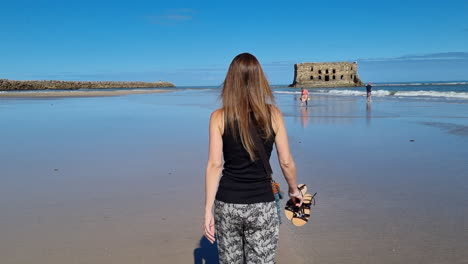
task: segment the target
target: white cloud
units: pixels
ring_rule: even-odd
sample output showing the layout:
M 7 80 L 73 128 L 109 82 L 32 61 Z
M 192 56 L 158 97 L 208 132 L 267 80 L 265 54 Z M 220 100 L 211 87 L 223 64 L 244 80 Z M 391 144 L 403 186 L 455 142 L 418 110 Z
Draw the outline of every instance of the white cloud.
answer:
M 151 16 L 147 16 L 147 20 L 148 19 L 150 23 L 164 25 L 175 25 L 175 24 L 184 22 L 192 20 L 194 17 L 193 15 L 198 12 L 188 8 L 182 8 L 180 9 L 173 9 L 167 10 L 162 14 Z

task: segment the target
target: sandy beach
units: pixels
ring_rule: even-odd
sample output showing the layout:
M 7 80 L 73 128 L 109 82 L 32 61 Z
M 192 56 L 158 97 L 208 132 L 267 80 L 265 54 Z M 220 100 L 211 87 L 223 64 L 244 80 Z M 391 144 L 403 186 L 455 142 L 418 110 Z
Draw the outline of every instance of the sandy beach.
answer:
M 109 97 L 108 91 L 98 91 L 90 97 L 82 98 L 80 92 L 72 97 L 55 97 L 54 93 L 38 98 L 6 97 L 0 92 L 0 262 L 4 264 L 123 263 L 216 263 L 216 249 L 203 239 L 201 230 L 204 193 L 204 169 L 207 156 L 208 126 L 209 114 L 219 106 L 219 89 L 193 90 L 188 89 L 165 93 L 160 90 L 135 94 Z M 275 93 L 278 105 L 284 114 L 292 151 L 297 165 L 299 182 L 306 183 L 311 191 L 318 191 L 317 204 L 307 225 L 299 229 L 286 221 L 281 226 L 277 263 L 468 263 L 468 103 L 376 97 L 372 103 L 366 104 L 364 97 L 322 95 L 313 97 L 308 108 L 298 106 L 295 94 Z M 285 187 L 275 153 L 271 160 L 276 179 Z
M 19 98 L 24 97 L 93 97 L 112 96 L 116 96 L 132 94 L 146 94 L 167 92 L 174 91 L 174 89 L 122 89 L 118 90 L 114 89 L 108 90 L 100 89 L 102 90 L 72 90 L 56 91 L 52 90 L 30 91 L 0 91 L 0 97 L 15 97 Z

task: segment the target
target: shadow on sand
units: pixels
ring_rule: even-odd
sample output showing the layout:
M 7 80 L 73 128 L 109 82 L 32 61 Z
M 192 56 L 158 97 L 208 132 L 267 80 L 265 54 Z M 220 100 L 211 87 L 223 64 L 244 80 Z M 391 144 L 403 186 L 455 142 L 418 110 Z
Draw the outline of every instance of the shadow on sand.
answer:
M 199 243 L 199 247 L 195 249 L 193 254 L 194 256 L 194 264 L 218 264 L 219 262 L 217 246 L 216 242 L 212 245 L 204 236 L 200 239 Z

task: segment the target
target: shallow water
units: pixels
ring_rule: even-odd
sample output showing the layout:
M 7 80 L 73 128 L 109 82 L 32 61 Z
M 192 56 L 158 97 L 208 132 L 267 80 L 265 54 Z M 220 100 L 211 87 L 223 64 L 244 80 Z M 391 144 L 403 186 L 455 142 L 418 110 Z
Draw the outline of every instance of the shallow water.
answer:
M 207 154 L 207 126 L 210 112 L 218 107 L 219 89 L 183 90 L 170 93 L 89 98 L 25 99 L 0 98 L 0 161 L 0 257 L 3 263 L 187 263 L 213 258 L 213 249 L 201 239 L 204 170 Z M 289 223 L 282 224 L 278 263 L 465 263 L 468 259 L 468 199 L 466 195 L 468 188 L 468 104 L 462 103 L 425 100 L 404 100 L 382 97 L 367 105 L 363 97 L 314 95 L 307 108 L 299 107 L 294 94 L 276 93 L 278 105 L 284 113 L 292 151 L 297 164 L 299 181 L 308 184 L 311 191 L 318 191 L 318 204 L 313 210 L 310 223 L 298 229 Z M 275 177 L 285 186 L 274 154 L 272 161 Z

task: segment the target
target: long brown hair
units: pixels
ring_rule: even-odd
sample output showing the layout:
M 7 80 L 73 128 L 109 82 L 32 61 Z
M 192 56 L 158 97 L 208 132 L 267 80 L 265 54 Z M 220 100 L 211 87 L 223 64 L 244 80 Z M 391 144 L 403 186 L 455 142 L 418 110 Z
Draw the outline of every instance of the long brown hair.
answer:
M 249 154 L 251 160 L 255 160 L 255 148 L 250 132 L 252 124 L 251 119 L 255 122 L 257 128 L 262 132 L 261 135 L 267 139 L 272 138 L 274 133 L 271 124 L 271 105 L 274 104 L 274 96 L 263 71 L 256 57 L 248 53 L 243 53 L 236 56 L 231 63 L 222 87 L 222 91 L 221 95 L 224 113 L 225 129 L 229 129 L 233 135 L 239 133 L 242 144 Z M 237 122 L 237 127 L 234 126 L 235 122 Z

